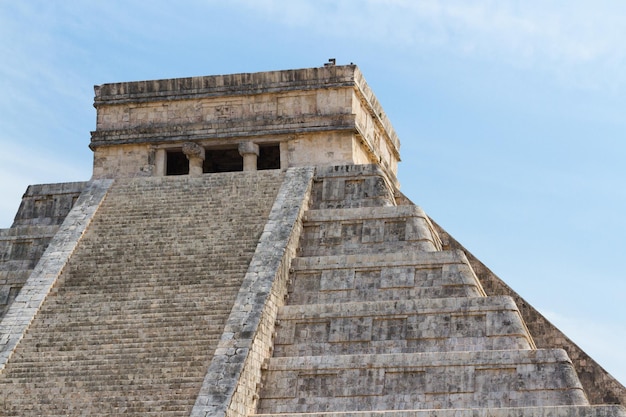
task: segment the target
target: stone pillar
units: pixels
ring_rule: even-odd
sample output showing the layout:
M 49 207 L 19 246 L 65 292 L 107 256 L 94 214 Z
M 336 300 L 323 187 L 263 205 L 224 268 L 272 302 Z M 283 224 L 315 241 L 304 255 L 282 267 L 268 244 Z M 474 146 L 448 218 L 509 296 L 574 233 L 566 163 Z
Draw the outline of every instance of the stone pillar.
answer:
M 154 165 L 153 176 L 165 176 L 167 167 L 166 168 L 167 162 L 167 153 L 165 149 L 162 148 L 158 148 L 153 150 L 155 156 L 154 159 Z
M 189 176 L 201 176 L 203 173 L 203 162 L 205 158 L 205 149 L 201 146 L 196 143 L 192 142 L 188 142 L 183 144 L 182 148 L 182 152 L 186 155 L 189 161 Z
M 257 171 L 257 159 L 259 155 L 259 146 L 254 143 L 250 141 L 251 142 L 240 142 L 238 146 L 238 150 L 240 154 L 243 158 L 243 171 Z

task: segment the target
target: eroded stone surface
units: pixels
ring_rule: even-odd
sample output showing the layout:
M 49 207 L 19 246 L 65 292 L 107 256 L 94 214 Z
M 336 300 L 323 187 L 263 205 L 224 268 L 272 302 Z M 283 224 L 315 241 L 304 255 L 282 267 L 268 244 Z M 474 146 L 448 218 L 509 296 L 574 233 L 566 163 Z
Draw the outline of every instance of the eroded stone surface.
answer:
M 201 176 L 116 180 L 62 273 L 0 377 L 0 410 L 10 415 L 136 415 L 184 416 L 190 413 L 227 318 L 264 227 L 284 174 L 278 170 L 254 174 L 232 173 Z M 44 281 L 53 269 L 40 263 Z M 69 236 L 63 243 L 75 243 L 76 237 Z M 245 195 L 246 204 L 239 204 Z
M 91 139 L 91 147 L 94 151 L 94 177 L 107 178 L 163 175 L 158 156 L 159 150 L 180 148 L 183 143 L 191 141 L 208 148 L 237 147 L 240 142 L 254 142 L 256 146 L 271 144 L 280 146 L 281 167 L 350 164 L 378 164 L 390 180 L 397 183 L 397 164 L 399 160 L 399 140 L 379 103 L 356 66 L 346 65 L 283 71 L 106 84 L 95 87 L 95 106 L 97 110 L 97 125 Z M 252 165 L 253 153 L 247 153 L 246 157 Z

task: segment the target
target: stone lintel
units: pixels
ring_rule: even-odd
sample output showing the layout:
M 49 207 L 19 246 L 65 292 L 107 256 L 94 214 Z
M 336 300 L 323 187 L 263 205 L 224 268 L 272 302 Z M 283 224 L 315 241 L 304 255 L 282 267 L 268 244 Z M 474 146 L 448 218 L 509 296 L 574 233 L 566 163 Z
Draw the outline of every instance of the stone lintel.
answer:
M 91 142 L 89 146 L 92 150 L 105 146 L 113 146 L 127 144 L 153 144 L 173 142 L 224 139 L 232 139 L 235 143 L 244 138 L 254 138 L 264 136 L 270 136 L 283 137 L 286 141 L 294 135 L 323 132 L 343 132 L 358 133 L 357 128 L 351 115 L 336 115 L 329 119 L 318 116 L 303 116 L 299 118 L 261 121 L 257 120 L 238 120 L 238 123 L 208 123 L 184 126 L 180 125 L 149 126 L 139 129 L 97 130 L 91 132 Z

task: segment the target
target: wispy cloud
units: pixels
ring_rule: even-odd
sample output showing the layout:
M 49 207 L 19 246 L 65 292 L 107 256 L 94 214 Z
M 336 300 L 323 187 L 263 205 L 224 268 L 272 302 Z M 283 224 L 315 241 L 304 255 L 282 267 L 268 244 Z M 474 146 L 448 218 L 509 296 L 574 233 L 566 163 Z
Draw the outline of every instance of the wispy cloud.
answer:
M 549 72 L 566 82 L 592 87 L 598 84 L 626 84 L 626 79 L 622 71 L 626 58 L 626 4 L 617 1 L 587 2 L 582 1 L 554 2 L 482 1 L 468 2 L 460 0 L 370 0 L 364 1 L 342 0 L 304 0 L 287 2 L 278 0 L 234 0 L 231 7 L 246 7 L 263 17 L 291 27 L 301 27 L 334 37 L 338 36 L 370 41 L 374 45 L 416 52 L 438 49 L 442 51 L 518 67 L 538 69 Z

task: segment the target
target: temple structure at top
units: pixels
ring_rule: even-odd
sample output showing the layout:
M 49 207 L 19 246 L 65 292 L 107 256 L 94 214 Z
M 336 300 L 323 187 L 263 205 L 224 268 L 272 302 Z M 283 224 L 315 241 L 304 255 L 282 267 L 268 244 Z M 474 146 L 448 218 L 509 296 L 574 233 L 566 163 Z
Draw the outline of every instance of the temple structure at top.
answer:
M 90 147 L 94 152 L 94 178 L 177 175 L 184 174 L 197 175 L 214 172 L 257 170 L 319 165 L 378 164 L 397 186 L 397 166 L 400 159 L 398 137 L 381 107 L 356 65 L 328 66 L 306 69 L 108 84 L 95 87 L 95 106 L 97 110 L 97 127 L 92 134 Z

